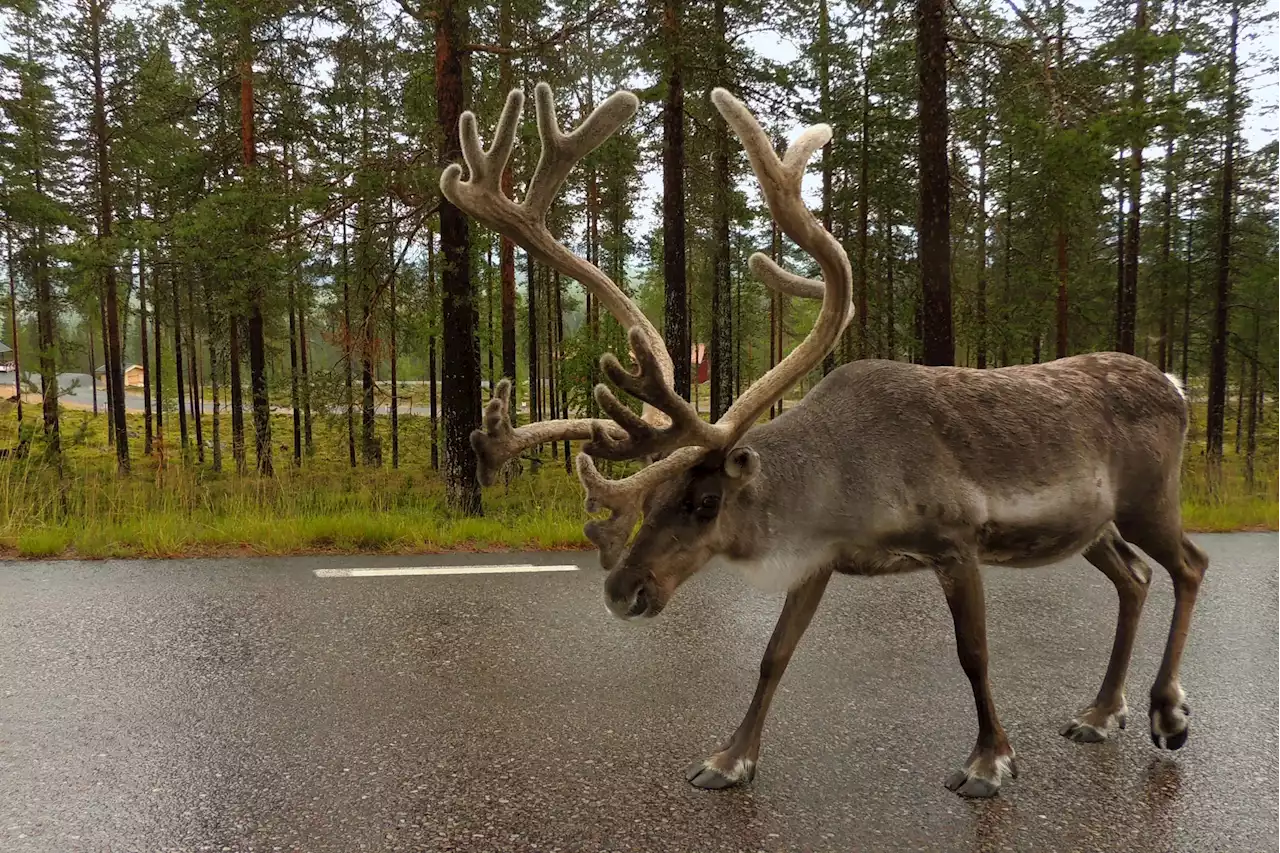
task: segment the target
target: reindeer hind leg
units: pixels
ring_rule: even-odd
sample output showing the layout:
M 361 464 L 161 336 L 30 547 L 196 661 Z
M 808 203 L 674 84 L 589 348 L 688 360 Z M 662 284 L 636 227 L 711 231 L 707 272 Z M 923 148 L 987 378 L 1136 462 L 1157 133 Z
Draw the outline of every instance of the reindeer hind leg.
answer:
M 1169 572 L 1174 588 L 1175 604 L 1161 665 L 1151 689 L 1149 714 L 1151 739 L 1157 747 L 1173 750 L 1181 748 L 1187 740 L 1189 710 L 1179 678 L 1180 662 L 1189 631 L 1190 621 L 1201 584 L 1209 562 L 1206 554 L 1182 532 L 1179 512 L 1175 501 L 1173 509 L 1154 522 L 1124 524 L 1120 528 L 1126 539 L 1141 548 Z
M 1100 538 L 1084 551 L 1084 557 L 1110 579 L 1116 587 L 1119 603 L 1115 635 L 1110 658 L 1103 682 L 1093 703 L 1082 710 L 1062 728 L 1061 734 L 1076 742 L 1102 742 L 1126 726 L 1127 708 L 1124 693 L 1125 681 L 1138 626 L 1151 575 L 1150 569 L 1120 535 L 1114 525 L 1109 525 Z

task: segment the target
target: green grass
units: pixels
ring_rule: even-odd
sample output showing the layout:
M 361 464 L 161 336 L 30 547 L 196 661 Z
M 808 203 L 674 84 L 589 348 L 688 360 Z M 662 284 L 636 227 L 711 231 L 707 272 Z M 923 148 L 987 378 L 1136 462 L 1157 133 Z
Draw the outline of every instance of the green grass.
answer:
M 1230 502 L 1218 504 L 1183 501 L 1183 522 L 1188 531 L 1199 532 L 1277 531 L 1277 501 L 1273 498 L 1245 498 Z
M 442 480 L 429 466 L 429 422 L 421 418 L 402 418 L 402 465 L 391 469 L 385 422 L 380 423 L 386 464 L 380 468 L 349 468 L 343 419 L 323 418 L 316 420 L 316 454 L 295 469 L 290 452 L 291 422 L 286 416 L 273 418 L 276 474 L 266 477 L 219 472 L 184 459 L 171 448 L 148 457 L 141 453 L 142 418 L 130 415 L 133 473 L 121 479 L 106 443 L 105 418 L 76 411 L 63 412 L 65 464 L 62 478 L 35 450 L 27 459 L 0 462 L 0 552 L 23 557 L 167 557 L 197 555 L 386 552 L 584 548 L 582 496 L 577 481 L 549 457 L 537 472 L 527 470 L 504 485 L 485 490 L 483 517 L 458 517 L 447 508 Z M 17 438 L 11 420 L 0 426 L 0 446 L 12 446 Z M 234 468 L 228 441 L 223 467 Z M 253 465 L 252 432 L 247 437 L 249 464 Z
M 316 454 L 295 470 L 290 456 L 291 422 L 285 415 L 273 418 L 276 475 L 216 473 L 208 466 L 185 461 L 172 447 L 150 457 L 142 455 L 141 416 L 129 416 L 134 469 L 130 477 L 120 478 L 106 443 L 105 418 L 68 410 L 64 415 L 65 468 L 62 477 L 40 458 L 39 447 L 25 460 L 0 461 L 0 553 L 27 558 L 72 557 L 167 557 L 228 554 L 275 555 L 305 553 L 425 553 L 442 551 L 586 548 L 580 484 L 547 454 L 539 471 L 526 470 L 506 484 L 485 490 L 483 517 L 458 517 L 447 509 L 441 477 L 429 467 L 429 422 L 423 418 L 401 418 L 401 468 L 392 470 L 386 421 L 379 422 L 385 465 L 381 468 L 349 468 L 343 417 L 318 417 L 315 432 Z M 1276 426 L 1270 424 L 1261 432 L 1253 485 L 1246 483 L 1243 458 L 1234 455 L 1231 437 L 1221 476 L 1212 490 L 1197 438 L 1189 440 L 1183 468 L 1183 521 L 1190 531 L 1277 530 Z M 16 442 L 13 418 L 0 415 L 0 448 Z M 223 463 L 233 468 L 229 445 Z M 253 440 L 246 435 L 251 466 Z M 221 425 L 227 442 L 228 418 Z M 208 439 L 212 419 L 204 421 Z

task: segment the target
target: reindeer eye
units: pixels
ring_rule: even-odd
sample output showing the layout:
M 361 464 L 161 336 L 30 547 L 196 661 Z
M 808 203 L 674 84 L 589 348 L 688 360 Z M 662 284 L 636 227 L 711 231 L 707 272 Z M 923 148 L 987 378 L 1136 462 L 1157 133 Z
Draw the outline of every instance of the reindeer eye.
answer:
M 713 519 L 717 516 L 720 506 L 721 499 L 719 495 L 715 494 L 707 494 L 702 497 L 697 504 L 695 510 L 695 515 L 701 520 L 709 520 Z

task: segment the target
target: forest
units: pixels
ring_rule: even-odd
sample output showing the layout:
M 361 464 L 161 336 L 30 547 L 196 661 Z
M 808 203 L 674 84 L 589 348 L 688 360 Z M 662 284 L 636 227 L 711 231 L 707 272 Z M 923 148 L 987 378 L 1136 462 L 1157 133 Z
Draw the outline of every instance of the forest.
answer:
M 781 147 L 805 125 L 826 121 L 835 131 L 805 179 L 811 208 L 853 264 L 855 317 L 834 352 L 778 408 L 792 404 L 838 364 L 870 357 L 994 369 L 1104 349 L 1135 353 L 1184 381 L 1192 408 L 1184 466 L 1184 512 L 1195 529 L 1276 528 L 1278 220 L 1274 6 L 1262 0 L 924 0 L 860 4 L 834 0 L 559 0 L 367 0 L 135 0 L 9 0 L 0 7 L 0 186 L 7 296 L 0 325 L 9 391 L 0 405 L 0 549 L 24 555 L 174 554 L 224 550 L 580 546 L 583 511 L 569 468 L 574 448 L 554 443 L 526 455 L 497 488 L 481 491 L 469 438 L 497 381 L 512 378 L 519 422 L 599 414 L 592 393 L 603 352 L 627 353 L 626 331 L 580 286 L 462 214 L 439 193 L 441 170 L 460 159 L 458 116 L 471 109 L 488 139 L 509 90 L 551 84 L 562 124 L 572 126 L 619 88 L 639 96 L 640 114 L 572 171 L 548 221 L 557 240 L 617 282 L 661 332 L 676 366 L 675 389 L 713 419 L 809 333 L 818 306 L 768 289 L 749 274 L 746 258 L 758 250 L 812 273 L 770 220 L 742 152 L 709 100 L 715 86 L 740 96 Z M 536 128 L 527 116 L 502 186 L 520 197 L 539 155 Z

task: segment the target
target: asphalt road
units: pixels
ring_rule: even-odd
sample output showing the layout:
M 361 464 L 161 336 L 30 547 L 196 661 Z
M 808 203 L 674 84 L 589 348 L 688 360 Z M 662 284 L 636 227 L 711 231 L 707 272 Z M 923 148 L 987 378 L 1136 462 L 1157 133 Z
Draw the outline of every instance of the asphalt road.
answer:
M 1212 559 L 1182 670 L 1193 714 L 1190 741 L 1180 753 L 1159 753 L 1146 737 L 1146 700 L 1172 607 L 1169 578 L 1158 568 L 1130 675 L 1131 727 L 1112 743 L 1079 746 L 1058 736 L 1058 726 L 1093 696 L 1105 668 L 1116 607 L 1110 582 L 1082 562 L 1038 570 L 990 570 L 986 575 L 996 703 L 1019 756 L 1021 776 L 992 801 L 965 801 L 943 788 L 943 778 L 969 753 L 975 728 L 971 693 L 955 659 L 948 610 L 930 575 L 835 580 L 787 675 L 767 725 L 759 774 L 749 788 L 702 792 L 683 782 L 683 767 L 720 745 L 746 707 L 780 599 L 757 594 L 727 571 L 695 577 L 654 624 L 637 628 L 605 614 L 599 573 L 588 555 L 507 555 L 510 562 L 581 561 L 579 572 L 411 577 L 317 578 L 314 567 L 459 563 L 467 557 L 0 564 L 0 851 L 42 851 L 617 851 L 1267 851 L 1277 847 L 1277 536 L 1203 537 Z

